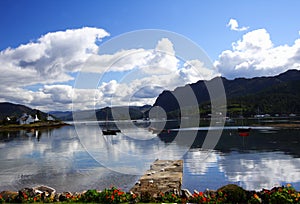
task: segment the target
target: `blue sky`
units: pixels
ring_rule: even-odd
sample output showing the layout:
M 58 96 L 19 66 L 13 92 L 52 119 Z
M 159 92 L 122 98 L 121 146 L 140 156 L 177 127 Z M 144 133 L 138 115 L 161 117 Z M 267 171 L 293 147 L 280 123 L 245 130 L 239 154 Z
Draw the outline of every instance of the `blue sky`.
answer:
M 299 69 L 298 57 L 300 22 L 299 1 L 295 0 L 285 1 L 261 1 L 257 0 L 247 1 L 236 1 L 232 0 L 222 1 L 180 1 L 176 0 L 152 1 L 139 1 L 135 0 L 119 1 L 40 0 L 0 0 L 0 7 L 0 58 L 3 62 L 0 69 L 3 74 L 2 83 L 0 87 L 0 100 L 24 104 L 45 110 L 50 109 L 68 110 L 75 101 L 72 86 L 76 80 L 78 69 L 72 69 L 80 62 L 71 60 L 76 54 L 65 57 L 67 50 L 72 48 L 70 39 L 78 39 L 71 36 L 67 38 L 63 37 L 67 30 L 72 30 L 74 35 L 79 32 L 88 33 L 94 33 L 86 37 L 86 47 L 79 45 L 75 49 L 85 49 L 97 53 L 97 45 L 101 51 L 102 44 L 124 33 L 145 29 L 160 29 L 180 34 L 194 42 L 203 49 L 217 68 L 220 74 L 228 78 L 274 75 L 292 68 Z M 120 82 L 117 71 L 127 74 L 131 69 L 126 68 L 112 72 L 106 74 L 106 80 L 99 83 L 100 98 L 109 95 L 119 99 L 120 105 L 124 105 L 134 93 L 122 97 L 116 93 L 120 84 L 123 90 L 128 84 Z M 159 87 L 156 83 L 147 87 L 139 87 L 139 90 L 153 90 L 153 98 L 148 98 L 131 101 L 133 104 L 152 103 L 158 91 L 152 87 Z M 95 103 L 91 100 L 84 103 L 78 103 L 78 107 L 89 108 Z M 187 79 L 194 79 L 185 66 L 182 72 Z M 51 51 L 39 52 L 42 48 L 49 45 L 58 48 Z M 168 47 L 168 51 L 172 51 L 172 43 L 165 40 L 160 44 Z M 54 39 L 68 39 L 64 41 L 56 41 L 65 45 L 60 46 L 52 44 Z M 173 88 L 181 84 L 175 84 L 169 85 L 161 84 L 159 91 L 164 87 Z M 58 36 L 45 39 L 42 37 L 60 32 Z M 109 105 L 109 101 L 99 103 L 99 106 Z M 173 61 L 182 67 L 184 62 Z M 101 39 L 94 43 L 96 35 Z M 57 64 L 46 65 L 55 60 Z M 16 80 L 24 84 L 15 85 Z M 29 54 L 36 51 L 34 58 Z M 88 96 L 96 91 L 89 90 Z M 83 28 L 94 28 L 99 30 L 87 29 L 83 31 Z M 234 27 L 233 23 L 238 23 L 238 27 Z M 195 82 L 191 80 L 182 80 L 186 82 Z M 79 90 L 81 96 L 85 91 Z M 229 25 L 230 19 L 234 21 Z M 28 69 L 28 72 L 20 73 Z M 134 49 L 126 47 L 124 49 Z M 98 74 L 103 74 L 98 70 Z M 22 45 L 26 46 L 21 49 Z
M 0 50 L 4 49 L 8 47 L 16 47 L 31 40 L 35 40 L 46 33 L 56 31 L 87 26 L 103 28 L 109 32 L 112 37 L 135 30 L 142 29 L 163 29 L 179 33 L 189 38 L 201 46 L 208 54 L 212 59 L 216 59 L 219 54 L 224 50 L 230 48 L 232 42 L 240 38 L 243 33 L 232 32 L 226 26 L 230 18 L 237 19 L 241 25 L 249 26 L 251 30 L 260 28 L 264 28 L 270 32 L 274 44 L 291 44 L 298 36 L 300 15 L 299 10 L 300 2 L 296 0 L 282 1 L 237 1 L 232 0 L 222 1 L 218 1 L 214 0 L 210 1 L 180 1 L 176 0 L 152 1 L 136 1 L 132 0 L 124 1 L 89 1 L 84 2 L 80 0 L 47 0 L 43 1 L 37 0 L 20 1 L 8 0 L 0 0 L 0 24 L 2 28 L 0 35 Z

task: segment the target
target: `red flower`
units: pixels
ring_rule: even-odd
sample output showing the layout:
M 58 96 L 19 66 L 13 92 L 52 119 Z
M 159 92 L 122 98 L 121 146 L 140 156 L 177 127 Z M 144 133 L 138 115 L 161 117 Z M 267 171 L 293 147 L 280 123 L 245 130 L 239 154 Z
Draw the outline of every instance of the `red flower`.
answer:
M 28 198 L 27 194 L 23 192 L 23 198 L 26 199 Z
M 253 196 L 255 199 L 259 199 L 259 196 L 256 194 L 253 195 Z
M 199 192 L 199 196 L 203 196 L 203 192 Z
M 114 195 L 111 195 L 111 200 L 114 201 Z
M 37 198 L 35 197 L 33 199 L 35 203 L 37 200 Z

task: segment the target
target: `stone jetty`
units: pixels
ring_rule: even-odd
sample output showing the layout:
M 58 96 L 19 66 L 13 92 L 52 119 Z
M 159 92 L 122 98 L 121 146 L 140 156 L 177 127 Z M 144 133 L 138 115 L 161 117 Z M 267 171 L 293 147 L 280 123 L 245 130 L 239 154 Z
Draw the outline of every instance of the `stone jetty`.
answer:
M 183 160 L 156 160 L 145 173 L 136 183 L 130 191 L 138 195 L 143 195 L 143 193 L 150 194 L 154 198 L 159 196 L 159 193 L 171 192 L 175 194 L 179 195 L 181 191 L 182 180 L 183 174 Z

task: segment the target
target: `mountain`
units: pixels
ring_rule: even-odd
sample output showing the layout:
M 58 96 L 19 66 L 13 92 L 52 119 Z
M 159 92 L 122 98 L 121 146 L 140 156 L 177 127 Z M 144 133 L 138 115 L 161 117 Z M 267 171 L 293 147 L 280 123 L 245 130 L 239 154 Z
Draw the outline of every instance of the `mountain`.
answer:
M 48 114 L 36 109 L 32 109 L 26 106 L 18 104 L 15 104 L 7 102 L 1 102 L 0 105 L 0 121 L 1 121 L 7 117 L 9 117 L 16 120 L 18 118 L 24 114 L 22 113 L 26 113 L 33 116 L 38 114 L 38 118 L 42 120 L 46 118 Z
M 47 113 L 49 113 L 49 114 L 54 116 L 59 119 L 63 121 L 71 121 L 72 119 L 72 111 L 51 111 Z
M 147 112 L 152 106 L 150 105 L 145 105 L 143 106 L 133 106 L 127 107 L 123 106 L 115 107 L 107 107 L 99 109 L 93 110 L 73 111 L 75 112 L 67 111 L 63 112 L 59 111 L 53 111 L 48 113 L 50 113 L 61 120 L 65 121 L 80 120 L 86 120 L 90 121 L 99 120 L 109 120 L 118 119 L 122 120 L 129 119 L 133 120 L 140 119 L 147 117 L 148 117 Z M 128 113 L 129 111 L 129 114 L 130 118 L 127 117 Z
M 236 116 L 241 114 L 243 110 L 243 115 L 248 116 L 254 115 L 260 113 L 279 114 L 300 113 L 300 70 L 289 70 L 284 73 L 270 77 L 257 77 L 248 79 L 246 78 L 238 78 L 231 80 L 229 80 L 223 77 L 218 77 L 208 81 L 201 80 L 195 83 L 187 85 L 183 87 L 179 87 L 172 91 L 163 91 L 158 97 L 153 105 L 162 107 L 167 113 L 169 118 L 179 117 L 180 108 L 177 99 L 183 100 L 187 101 L 185 107 L 194 106 L 193 108 L 199 108 L 201 114 L 206 115 L 210 113 L 210 99 L 207 86 L 211 86 L 218 80 L 222 80 L 226 94 L 228 114 Z M 187 100 L 190 96 L 188 96 L 188 91 L 191 87 L 198 103 L 198 107 Z

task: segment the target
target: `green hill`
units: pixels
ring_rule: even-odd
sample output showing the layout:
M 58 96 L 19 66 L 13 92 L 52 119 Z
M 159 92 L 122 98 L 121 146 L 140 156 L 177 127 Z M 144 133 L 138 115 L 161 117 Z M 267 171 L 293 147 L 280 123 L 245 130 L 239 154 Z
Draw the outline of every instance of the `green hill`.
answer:
M 26 113 L 33 116 L 37 115 L 40 120 L 45 120 L 47 116 L 47 113 L 45 113 L 39 110 L 30 108 L 26 106 L 18 104 L 15 104 L 7 102 L 1 102 L 0 105 L 0 121 L 2 121 L 8 117 L 15 121 L 15 120 L 21 116 L 25 113 Z
M 161 106 L 167 113 L 169 118 L 173 118 L 178 117 L 180 108 L 191 108 L 189 109 L 198 108 L 203 117 L 207 116 L 211 111 L 209 94 L 206 85 L 213 84 L 215 79 L 222 79 L 226 94 L 228 115 L 233 116 L 239 116 L 242 112 L 244 116 L 252 116 L 259 113 L 262 114 L 279 114 L 283 115 L 292 113 L 296 114 L 300 114 L 300 70 L 288 70 L 288 71 L 279 75 L 271 77 L 259 77 L 248 79 L 244 78 L 240 78 L 229 80 L 223 77 L 219 78 L 215 78 L 209 81 L 205 81 L 201 80 L 193 84 L 187 85 L 183 87 L 179 87 L 172 91 L 163 91 L 156 100 L 153 106 Z M 187 91 L 189 85 L 193 90 L 198 102 L 198 107 L 193 104 L 189 104 L 195 107 L 180 107 L 175 96 L 184 100 L 188 100 Z

